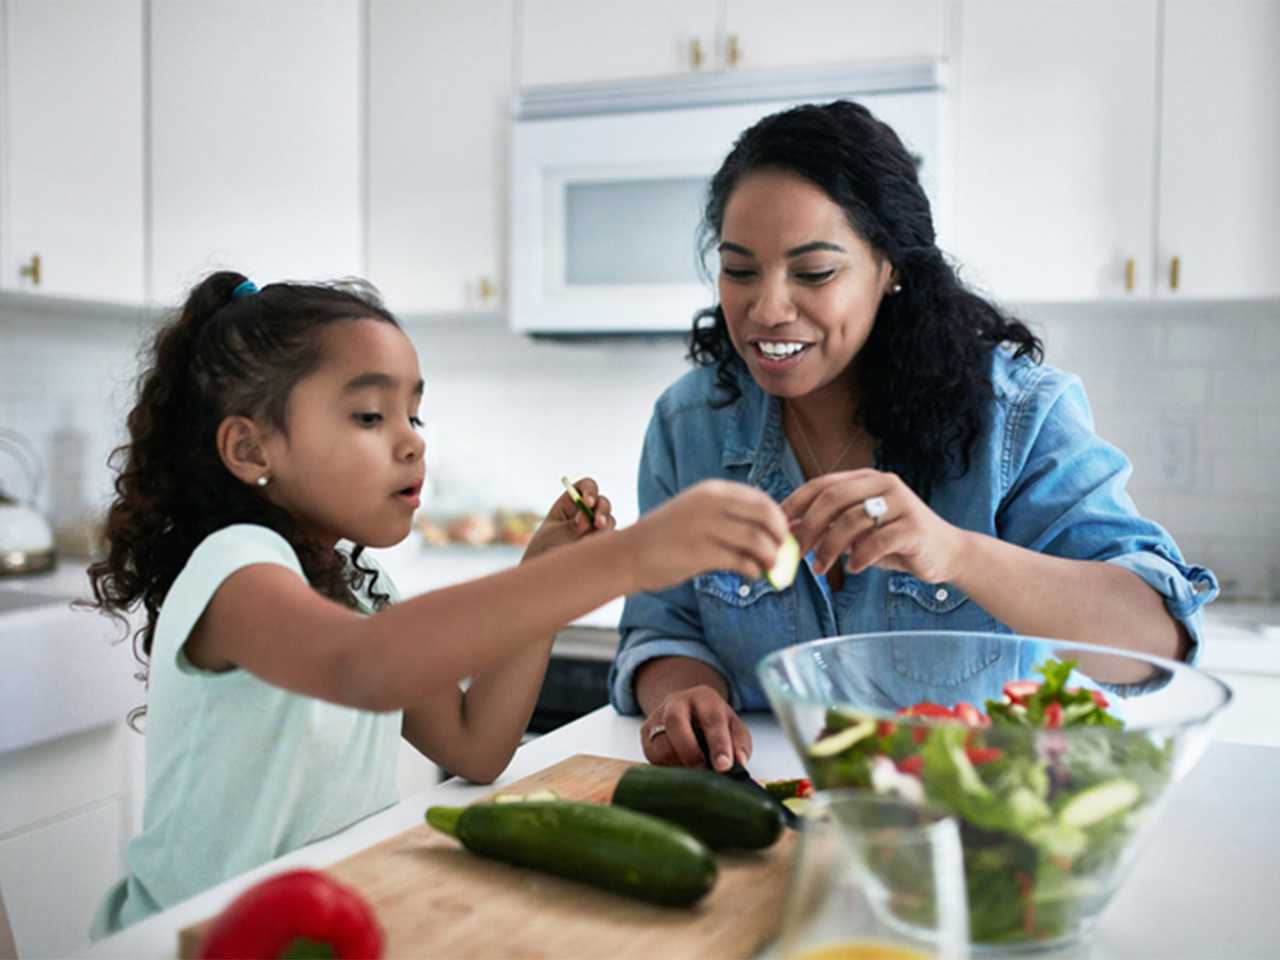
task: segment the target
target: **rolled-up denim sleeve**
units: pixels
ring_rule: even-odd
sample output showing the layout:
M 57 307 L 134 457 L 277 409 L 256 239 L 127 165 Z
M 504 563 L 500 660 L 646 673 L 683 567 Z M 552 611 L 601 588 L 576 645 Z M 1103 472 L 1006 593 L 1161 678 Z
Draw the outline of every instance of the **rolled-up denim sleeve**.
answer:
M 635 672 L 643 663 L 656 658 L 674 656 L 688 657 L 706 663 L 724 675 L 731 694 L 731 707 L 738 708 L 738 695 L 727 681 L 728 671 L 705 642 L 692 581 L 663 591 L 637 594 L 627 598 L 620 624 L 620 643 L 609 673 L 608 684 L 611 703 L 620 714 L 637 714 L 641 712 L 634 691 Z M 675 495 L 678 482 L 674 451 L 660 407 L 657 407 L 647 429 L 639 470 L 638 499 L 642 516 Z
M 1171 535 L 1158 524 L 1141 516 L 1125 487 L 1133 468 L 1124 453 L 1096 435 L 1086 395 L 1079 379 L 1055 372 L 1048 373 L 1011 411 L 1002 462 L 1006 473 L 1006 493 L 996 518 L 1001 539 L 1041 552 L 1066 558 L 1109 562 L 1131 571 L 1160 594 L 1170 615 L 1185 626 L 1191 641 L 1188 663 L 1199 660 L 1202 635 L 1202 607 L 1218 594 L 1218 582 L 1210 569 L 1186 563 Z

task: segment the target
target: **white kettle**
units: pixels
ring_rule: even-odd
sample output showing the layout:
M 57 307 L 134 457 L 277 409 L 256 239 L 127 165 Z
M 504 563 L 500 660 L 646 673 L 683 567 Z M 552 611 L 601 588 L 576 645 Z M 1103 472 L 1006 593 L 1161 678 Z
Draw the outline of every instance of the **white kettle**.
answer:
M 43 480 L 41 461 L 33 445 L 22 434 L 0 427 L 0 452 L 6 452 L 21 465 L 29 485 L 28 500 L 25 504 L 0 487 L 0 576 L 34 573 L 50 569 L 56 564 L 53 533 L 47 521 L 35 508 L 34 504 Z

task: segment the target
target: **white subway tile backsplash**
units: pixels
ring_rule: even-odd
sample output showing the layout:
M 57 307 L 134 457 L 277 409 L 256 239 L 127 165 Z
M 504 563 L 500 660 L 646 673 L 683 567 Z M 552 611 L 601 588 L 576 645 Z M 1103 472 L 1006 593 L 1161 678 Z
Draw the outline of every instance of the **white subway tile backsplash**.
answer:
M 1246 314 L 1236 319 L 1224 320 L 1220 317 L 1206 317 L 1198 319 L 1178 319 L 1170 321 L 1167 358 L 1172 366 L 1215 369 L 1246 370 L 1257 363 L 1258 322 L 1252 314 Z
M 1243 407 L 1256 408 L 1263 413 L 1271 411 L 1273 416 L 1280 411 L 1280 377 L 1277 368 L 1280 364 L 1280 358 L 1259 356 L 1257 366 L 1247 373 L 1236 371 L 1213 371 L 1209 401 L 1215 407 Z
M 1136 468 L 1128 486 L 1140 510 L 1169 529 L 1190 561 L 1211 566 L 1241 595 L 1280 595 L 1280 302 L 1183 303 L 1149 302 L 1014 306 L 1047 340 L 1047 361 L 1082 377 L 1100 435 L 1127 453 Z M 613 501 L 621 524 L 637 517 L 635 485 L 640 449 L 654 400 L 687 366 L 681 339 L 544 341 L 518 336 L 492 320 L 409 326 L 426 377 L 427 465 L 434 484 L 427 504 L 543 509 L 560 494 L 559 476 L 592 474 Z M 47 455 L 52 433 L 69 423 L 87 436 L 85 495 L 99 505 L 111 495 L 106 456 L 123 435 L 145 323 L 0 308 L 0 424 L 24 431 Z M 1180 473 L 1181 429 L 1190 430 L 1189 461 Z

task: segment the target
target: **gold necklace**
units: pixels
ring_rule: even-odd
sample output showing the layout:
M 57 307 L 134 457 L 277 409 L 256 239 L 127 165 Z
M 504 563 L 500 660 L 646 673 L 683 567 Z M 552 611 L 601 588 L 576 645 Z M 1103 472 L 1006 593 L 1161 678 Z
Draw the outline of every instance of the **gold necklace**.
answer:
M 849 451 L 862 433 L 862 428 L 858 429 L 845 447 L 828 468 L 823 468 L 803 427 L 798 416 L 792 415 L 802 439 L 810 455 L 812 461 L 819 471 L 819 476 L 824 475 L 835 468 Z

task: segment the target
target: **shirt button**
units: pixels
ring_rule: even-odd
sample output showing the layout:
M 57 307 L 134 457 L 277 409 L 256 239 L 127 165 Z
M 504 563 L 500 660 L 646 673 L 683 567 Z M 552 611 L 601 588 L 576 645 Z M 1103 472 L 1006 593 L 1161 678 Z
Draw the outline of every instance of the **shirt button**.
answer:
M 944 588 L 939 588 L 935 593 L 935 601 L 941 602 L 946 601 L 950 593 Z
M 750 586 L 744 583 L 738 588 L 737 592 L 740 597 L 746 599 L 750 594 Z

